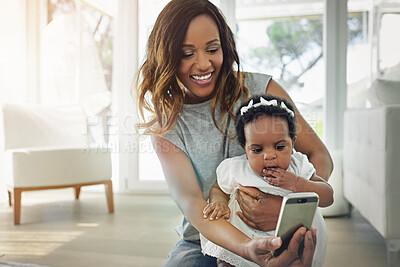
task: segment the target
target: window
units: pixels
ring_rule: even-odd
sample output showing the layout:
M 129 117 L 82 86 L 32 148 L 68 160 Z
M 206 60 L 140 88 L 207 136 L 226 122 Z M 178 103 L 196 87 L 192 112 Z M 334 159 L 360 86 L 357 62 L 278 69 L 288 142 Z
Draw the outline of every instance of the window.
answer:
M 285 88 L 296 104 L 303 116 L 322 139 L 322 124 L 323 100 L 325 95 L 324 82 L 324 66 L 322 53 L 323 25 L 322 17 L 323 1 L 307 1 L 307 3 L 300 1 L 274 1 L 238 0 L 236 9 L 237 25 L 237 38 L 238 48 L 244 71 L 260 72 L 269 74 Z
M 398 32 L 396 27 L 400 22 L 400 4 L 389 1 L 383 1 L 373 5 L 364 1 L 348 0 L 348 21 L 349 37 L 347 51 L 347 108 L 363 108 L 367 107 L 393 103 L 398 103 L 399 97 L 398 85 L 400 69 L 400 55 L 397 50 L 400 45 L 400 39 L 398 35 L 393 33 Z
M 369 39 L 369 28 L 368 24 L 370 12 L 369 7 L 365 5 L 361 6 L 359 1 L 348 0 L 348 34 L 347 57 L 347 108 L 362 108 L 366 106 L 366 93 L 368 86 L 371 69 L 371 61 Z
M 47 0 L 48 24 L 43 32 L 43 63 L 42 86 L 40 96 L 40 103 L 53 105 L 62 104 L 75 104 L 80 103 L 84 105 L 87 113 L 91 114 L 97 114 L 110 103 L 110 98 L 112 67 L 112 17 L 80 1 L 66 0 Z M 103 98 L 103 106 L 95 105 L 92 98 Z
M 169 1 L 167 0 L 139 0 L 139 45 L 138 43 L 139 51 L 139 61 L 140 65 L 143 63 L 146 55 L 146 51 L 147 41 L 157 17 L 160 12 Z M 139 146 L 138 179 L 144 181 L 163 181 L 164 177 L 161 166 L 150 140 L 150 136 L 144 136 L 139 139 Z
M 400 81 L 400 55 L 399 51 L 400 43 L 400 37 L 398 34 L 394 34 L 398 31 L 398 25 L 400 25 L 400 4 L 397 8 L 399 13 L 383 13 L 381 17 L 379 33 L 379 49 L 378 53 L 379 57 L 379 65 L 380 75 L 384 78 L 388 80 L 395 80 Z
M 102 147 L 107 141 L 107 118 L 111 101 L 112 68 L 113 56 L 113 24 L 112 9 L 103 10 L 95 6 L 102 1 L 91 1 L 92 5 L 88 5 L 86 1 L 60 0 L 47 0 L 47 17 L 48 22 L 43 32 L 41 88 L 39 94 L 39 103 L 45 105 L 60 105 L 81 104 L 84 108 L 88 119 L 91 141 Z

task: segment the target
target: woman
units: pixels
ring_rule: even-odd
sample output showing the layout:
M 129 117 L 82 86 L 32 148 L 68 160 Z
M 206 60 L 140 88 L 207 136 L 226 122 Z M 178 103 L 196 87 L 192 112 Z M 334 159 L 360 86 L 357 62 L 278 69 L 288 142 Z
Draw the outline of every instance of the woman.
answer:
M 316 239 L 306 237 L 308 248 L 299 259 L 294 251 L 297 245 L 294 239 L 289 250 L 278 258 L 271 259 L 269 251 L 280 245 L 280 239 L 250 239 L 224 220 L 210 221 L 203 218 L 202 212 L 207 203 L 209 192 L 216 179 L 215 169 L 223 159 L 244 153 L 239 143 L 232 138 L 234 131 L 233 119 L 237 106 L 250 95 L 267 93 L 285 98 L 292 103 L 287 93 L 267 75 L 246 73 L 242 74 L 233 36 L 223 17 L 215 6 L 206 0 L 171 0 L 158 17 L 148 40 L 147 58 L 140 70 L 143 79 L 138 88 L 138 106 L 144 122 L 138 126 L 152 136 L 152 141 L 162 166 L 165 178 L 173 198 L 183 213 L 185 218 L 178 231 L 182 238 L 171 252 L 165 266 L 216 266 L 216 260 L 201 254 L 198 231 L 211 241 L 233 252 L 262 266 L 273 266 L 279 262 L 279 266 L 310 266 Z M 238 199 L 242 212 L 238 214 L 243 221 L 250 226 L 265 231 L 275 229 L 282 198 L 262 193 L 254 188 L 241 187 Z M 332 171 L 332 163 L 328 151 L 310 127 L 296 110 L 298 139 L 295 148 L 305 154 L 314 165 L 319 176 L 327 179 Z M 148 110 L 153 116 L 147 121 L 144 115 L 144 110 Z M 307 231 L 307 237 L 315 236 L 315 232 Z M 298 231 L 297 236 L 305 235 L 304 231 Z

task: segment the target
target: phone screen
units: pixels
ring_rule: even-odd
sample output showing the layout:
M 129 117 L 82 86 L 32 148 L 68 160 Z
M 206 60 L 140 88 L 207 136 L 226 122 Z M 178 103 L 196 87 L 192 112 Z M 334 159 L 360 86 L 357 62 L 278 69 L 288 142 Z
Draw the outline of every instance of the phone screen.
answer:
M 278 227 L 276 235 L 281 237 L 282 241 L 282 246 L 273 253 L 274 256 L 278 256 L 287 248 L 290 241 L 293 235 L 300 227 L 304 226 L 309 230 L 311 226 L 313 221 L 315 211 L 318 204 L 318 198 L 312 197 L 306 198 L 296 198 L 288 199 L 284 207 Z M 299 249 L 302 250 L 302 248 Z

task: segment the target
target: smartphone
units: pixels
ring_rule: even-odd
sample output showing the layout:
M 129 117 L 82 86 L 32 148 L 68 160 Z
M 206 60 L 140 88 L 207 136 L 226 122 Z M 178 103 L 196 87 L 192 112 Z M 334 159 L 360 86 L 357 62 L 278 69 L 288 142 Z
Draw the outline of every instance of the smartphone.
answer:
M 282 244 L 280 248 L 274 251 L 272 251 L 272 255 L 275 257 L 281 254 L 284 250 L 288 248 L 289 243 L 293 235 L 299 228 L 303 226 L 310 230 L 312 224 L 319 201 L 319 195 L 313 192 L 305 193 L 291 193 L 284 197 L 282 203 L 278 221 L 275 236 L 282 238 Z M 303 241 L 299 248 L 299 253 L 301 256 L 304 246 Z

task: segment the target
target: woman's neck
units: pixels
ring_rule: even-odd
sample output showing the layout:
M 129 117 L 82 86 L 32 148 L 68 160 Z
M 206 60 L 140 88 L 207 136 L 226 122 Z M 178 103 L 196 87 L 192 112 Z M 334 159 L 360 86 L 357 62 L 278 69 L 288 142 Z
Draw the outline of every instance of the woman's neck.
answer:
M 215 90 L 213 93 L 206 97 L 198 97 L 190 92 L 185 86 L 183 89 L 185 93 L 184 98 L 184 104 L 197 104 L 205 102 L 211 99 L 215 96 Z

